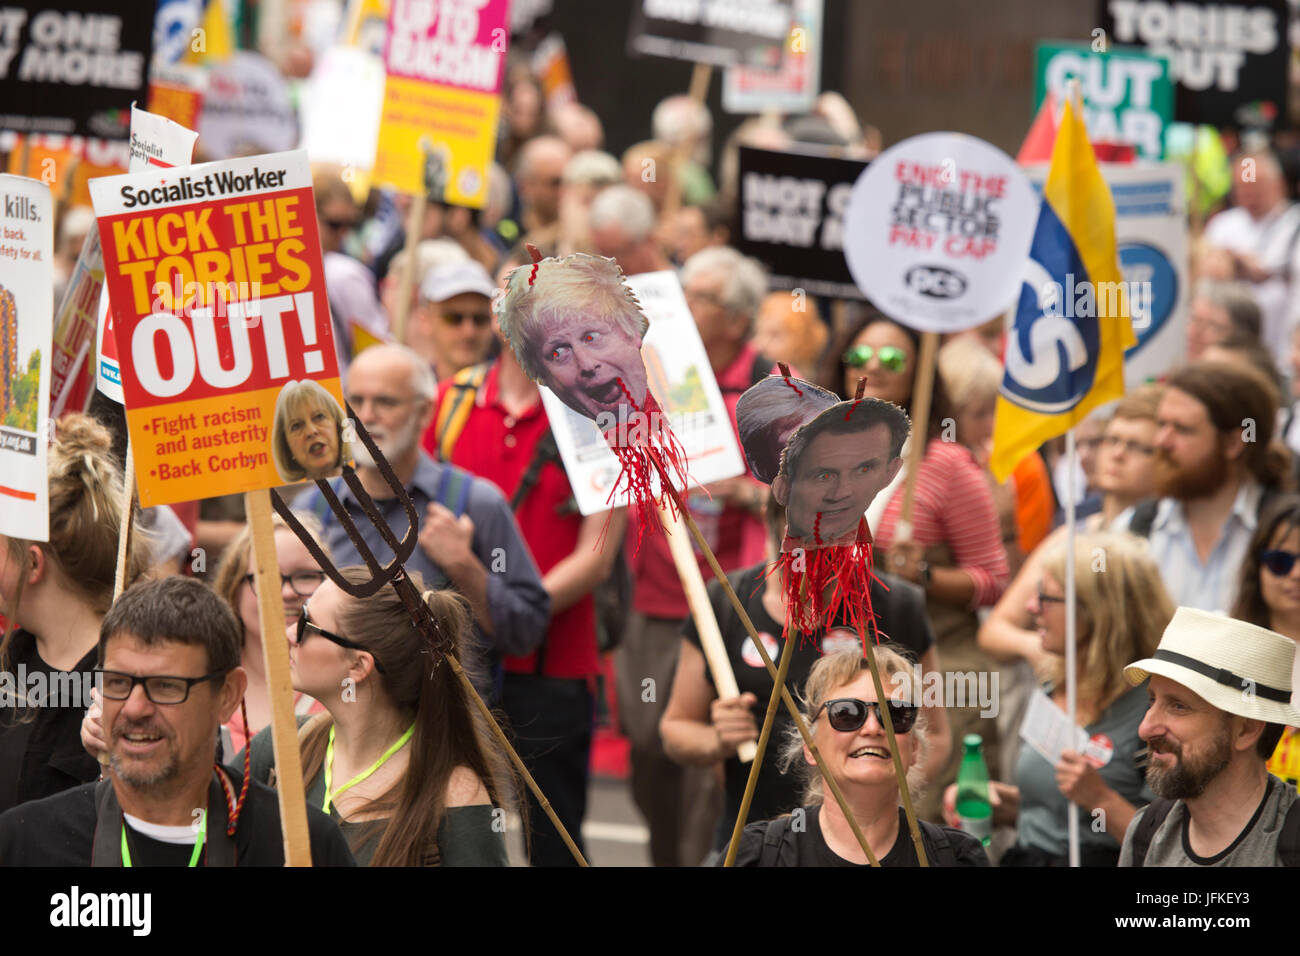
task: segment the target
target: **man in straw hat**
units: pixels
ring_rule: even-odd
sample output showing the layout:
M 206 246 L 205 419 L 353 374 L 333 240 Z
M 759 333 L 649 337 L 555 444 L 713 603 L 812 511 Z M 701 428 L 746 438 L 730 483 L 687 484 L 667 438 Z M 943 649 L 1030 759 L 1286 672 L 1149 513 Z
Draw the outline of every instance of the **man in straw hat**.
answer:
M 1147 781 L 1159 798 L 1138 814 L 1126 832 L 1119 866 L 1268 866 L 1300 864 L 1300 813 L 1296 790 L 1268 773 L 1265 765 L 1285 726 L 1300 724 L 1300 711 L 1292 704 L 1291 678 L 1296 644 L 1276 633 L 1235 619 L 1180 606 L 1152 657 L 1128 665 L 1124 675 L 1135 685 L 1149 678 L 1149 707 L 1138 734 L 1150 747 Z

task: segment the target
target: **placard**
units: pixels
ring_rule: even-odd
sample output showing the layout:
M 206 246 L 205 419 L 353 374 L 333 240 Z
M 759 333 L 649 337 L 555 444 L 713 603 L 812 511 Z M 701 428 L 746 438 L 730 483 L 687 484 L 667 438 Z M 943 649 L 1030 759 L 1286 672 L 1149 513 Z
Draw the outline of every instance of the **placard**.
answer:
M 1036 49 L 1034 111 L 1038 110 L 1049 93 L 1054 96 L 1058 112 L 1063 109 L 1071 79 L 1079 79 L 1084 120 L 1090 141 L 1133 144 L 1139 157 L 1157 160 L 1163 156 L 1165 128 L 1173 118 L 1173 89 L 1168 58 L 1126 51 L 1096 52 L 1087 44 L 1039 44 Z
M 438 6 L 421 0 L 392 0 L 384 62 L 387 75 L 373 173 L 375 182 L 414 195 L 423 194 L 430 179 L 445 202 L 478 208 L 486 204 L 489 166 L 494 152 L 508 39 L 506 0 L 484 0 L 476 4 Z
M 634 6 L 627 50 L 631 56 L 649 55 L 686 60 L 721 67 L 748 65 L 772 69 L 780 63 L 780 48 L 788 36 L 794 17 L 794 0 L 638 0 Z
M 974 327 L 1004 312 L 1019 293 L 1021 272 L 1029 250 L 1040 203 L 1022 170 L 1004 152 L 981 140 L 960 133 L 938 132 L 911 137 L 885 151 L 864 171 L 853 188 L 845 220 L 845 255 L 857 286 L 878 308 L 900 323 L 923 331 L 954 332 Z
M 676 274 L 672 270 L 625 277 L 650 322 L 641 350 L 650 390 L 670 420 L 672 428 L 687 454 L 691 478 L 702 484 L 745 474 L 745 467 L 728 412 Z M 608 498 L 621 466 L 594 422 L 569 408 L 548 387 L 540 386 L 544 406 L 580 511 L 585 516 L 611 508 Z
M 49 432 L 48 388 L 52 330 L 53 201 L 49 188 L 37 180 L 0 174 L 0 535 L 35 541 L 49 541 L 47 455 Z
M 866 167 L 866 162 L 798 153 L 777 152 L 741 146 L 739 157 L 739 193 L 740 225 L 737 249 L 765 264 L 771 287 L 782 289 L 802 288 L 813 294 L 858 300 L 863 299 L 843 255 L 844 217 L 854 185 Z
M 819 92 L 823 27 L 823 0 L 794 0 L 794 16 L 789 36 L 782 47 L 780 62 L 773 70 L 742 66 L 726 69 L 723 74 L 722 97 L 723 110 L 732 113 L 759 113 L 769 109 L 789 113 L 811 112 Z
M 277 400 L 292 387 L 326 392 L 337 408 L 334 456 L 343 445 L 342 396 L 325 286 L 307 154 L 295 151 L 95 180 L 91 185 L 122 359 L 122 380 L 141 503 L 148 506 L 277 486 L 285 482 L 278 455 Z
M 277 68 L 265 57 L 252 51 L 240 50 L 227 59 L 213 64 L 208 75 L 208 87 L 202 101 L 202 111 L 198 127 L 204 155 L 223 159 L 251 149 L 269 153 L 293 149 L 298 140 L 297 116 L 286 81 Z
M 92 136 L 104 139 L 126 139 L 128 132 L 130 101 L 144 96 L 151 53 L 153 26 L 151 16 L 141 16 L 140 4 L 131 0 L 55 0 L 56 6 L 30 0 L 6 0 L 0 8 L 0 127 L 21 132 Z
M 1290 47 L 1288 37 L 1288 9 L 1285 0 L 1099 0 L 1099 22 L 1110 42 L 1145 47 L 1149 53 L 1168 54 L 1176 87 L 1175 119 L 1199 124 L 1271 128 L 1286 116 Z

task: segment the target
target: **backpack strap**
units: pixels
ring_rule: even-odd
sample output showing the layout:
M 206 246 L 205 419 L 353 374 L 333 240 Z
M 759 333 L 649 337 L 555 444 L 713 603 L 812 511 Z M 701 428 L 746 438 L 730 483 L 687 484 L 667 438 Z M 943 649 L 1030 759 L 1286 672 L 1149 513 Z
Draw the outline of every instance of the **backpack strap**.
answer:
M 532 456 L 510 500 L 511 511 L 517 511 L 539 479 L 541 471 L 548 462 L 561 462 L 557 443 L 553 433 L 549 427 L 536 445 Z
M 925 820 L 918 820 L 928 857 L 928 861 L 932 866 L 953 867 L 957 865 L 957 858 L 954 848 L 943 827 Z
M 1142 538 L 1149 538 L 1156 515 L 1158 506 L 1158 499 L 1149 498 L 1140 502 L 1135 508 L 1128 529 L 1129 533 Z
M 786 837 L 790 826 L 790 815 L 783 815 L 773 819 L 767 823 L 764 832 L 764 837 L 757 865 L 761 867 L 771 867 L 779 865 L 791 865 L 791 861 L 782 859 L 782 848 L 786 841 Z
M 451 390 L 444 397 L 435 422 L 435 446 L 439 460 L 449 461 L 456 442 L 463 431 L 475 403 L 478 391 L 485 380 L 489 367 L 488 362 L 463 369 L 453 377 Z
M 1132 862 L 1132 867 L 1142 867 L 1151 842 L 1156 832 L 1172 810 L 1175 801 L 1157 797 L 1144 810 L 1134 832 Z
M 458 467 L 441 462 L 435 498 L 438 502 L 452 512 L 454 517 L 460 517 L 464 512 L 471 488 L 472 476 Z

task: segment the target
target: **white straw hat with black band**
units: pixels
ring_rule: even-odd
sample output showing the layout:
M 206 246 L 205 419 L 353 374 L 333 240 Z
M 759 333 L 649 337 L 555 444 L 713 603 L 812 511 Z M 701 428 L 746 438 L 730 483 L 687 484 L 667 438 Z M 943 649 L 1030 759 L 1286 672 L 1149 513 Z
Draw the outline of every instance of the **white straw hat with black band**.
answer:
M 1153 656 L 1126 666 L 1124 672 L 1130 684 L 1138 685 L 1152 673 L 1180 683 L 1218 709 L 1234 714 L 1271 723 L 1300 726 L 1300 710 L 1292 705 L 1292 673 L 1297 644 L 1281 634 L 1235 619 L 1197 609 L 1178 607 Z

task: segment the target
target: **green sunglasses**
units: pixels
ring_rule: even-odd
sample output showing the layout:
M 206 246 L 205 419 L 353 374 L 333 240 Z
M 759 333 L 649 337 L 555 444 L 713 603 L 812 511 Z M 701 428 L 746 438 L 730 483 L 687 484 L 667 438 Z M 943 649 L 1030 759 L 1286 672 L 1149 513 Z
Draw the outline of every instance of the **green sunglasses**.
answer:
M 877 350 L 868 345 L 859 345 L 848 349 L 843 356 L 843 361 L 848 367 L 859 368 L 865 366 L 874 356 L 878 357 L 882 366 L 893 372 L 901 372 L 906 365 L 907 357 L 905 351 L 895 346 L 883 346 Z

